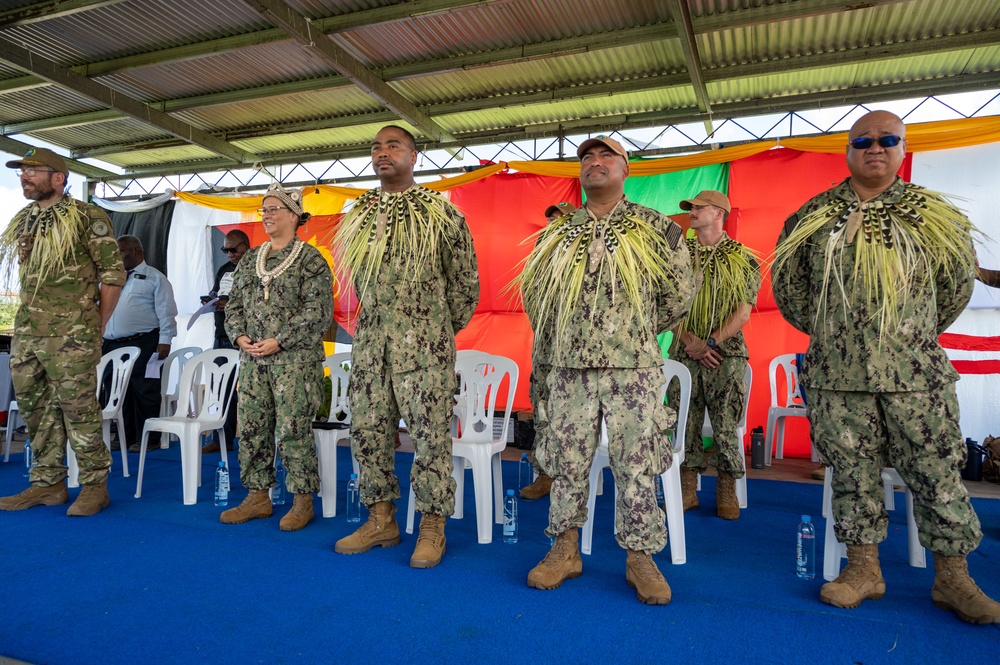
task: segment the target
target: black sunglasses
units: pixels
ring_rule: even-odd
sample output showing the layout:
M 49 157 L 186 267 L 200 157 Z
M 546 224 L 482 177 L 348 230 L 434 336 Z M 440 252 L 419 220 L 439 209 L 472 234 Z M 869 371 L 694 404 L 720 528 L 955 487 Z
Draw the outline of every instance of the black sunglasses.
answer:
M 876 141 L 876 139 L 865 137 L 862 137 L 849 141 L 849 145 L 853 148 L 859 150 L 865 150 L 871 147 Z M 877 141 L 880 146 L 884 148 L 889 148 L 898 145 L 903 138 L 897 135 L 886 135 L 878 138 Z
M 229 254 L 237 252 L 239 248 L 244 243 L 241 243 L 234 247 L 227 247 L 223 246 L 221 249 L 222 252 Z

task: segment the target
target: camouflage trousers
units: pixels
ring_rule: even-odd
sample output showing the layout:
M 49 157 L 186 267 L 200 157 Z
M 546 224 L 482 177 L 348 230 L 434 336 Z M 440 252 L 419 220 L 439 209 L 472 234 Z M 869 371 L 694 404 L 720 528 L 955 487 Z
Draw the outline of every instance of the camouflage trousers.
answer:
M 275 485 L 275 440 L 279 455 L 287 471 L 286 486 L 290 493 L 314 493 L 320 490 L 318 462 L 311 425 L 317 413 L 323 394 L 323 375 L 321 363 L 262 364 L 248 358 L 241 352 L 238 415 L 241 437 L 238 449 L 242 484 L 249 489 L 265 490 Z
M 352 451 L 360 467 L 360 500 L 367 506 L 384 501 L 394 501 L 400 498 L 399 482 L 394 472 L 395 455 L 394 440 L 401 417 L 405 420 L 415 451 L 410 480 L 415 496 L 415 510 L 420 513 L 448 516 L 454 512 L 456 483 L 453 477 L 451 425 L 455 390 L 455 362 L 398 373 L 392 372 L 388 358 L 373 353 L 374 363 L 356 363 L 352 365 L 349 386 L 352 417 L 351 428 Z
M 976 549 L 982 537 L 980 524 L 960 477 L 967 453 L 958 424 L 959 412 L 954 386 L 950 384 L 939 391 L 899 393 L 868 393 L 809 389 L 811 436 L 824 461 L 833 467 L 832 502 L 836 536 L 841 542 L 852 545 L 879 543 L 886 538 L 888 518 L 884 505 L 881 471 L 886 466 L 893 466 L 913 493 L 914 515 L 922 545 L 933 552 L 949 556 L 964 556 Z
M 632 369 L 575 369 L 556 367 L 547 374 L 550 412 L 549 434 L 536 451 L 541 465 L 553 478 L 547 534 L 553 537 L 586 523 L 590 472 L 600 440 L 602 418 L 607 425 L 610 464 L 618 491 L 616 510 L 617 541 L 623 548 L 652 554 L 661 551 L 666 543 L 665 515 L 655 501 L 655 478 L 669 467 L 672 457 L 667 435 L 676 420 L 676 415 L 661 402 L 663 375 L 660 367 Z
M 548 389 L 546 378 L 552 369 L 550 365 L 533 363 L 529 383 L 529 395 L 533 408 L 534 413 L 533 422 L 535 434 L 534 439 L 534 450 L 538 450 L 544 445 L 544 441 L 548 435 L 549 420 L 548 409 Z M 548 475 L 539 463 L 537 454 L 533 454 L 531 460 L 535 476 L 542 474 Z
M 62 483 L 68 474 L 65 460 L 67 439 L 75 453 L 79 466 L 79 481 L 84 485 L 100 483 L 106 479 L 112 462 L 111 455 L 102 437 L 102 418 L 96 395 L 97 380 L 96 367 L 101 357 L 100 341 L 74 337 L 51 337 L 15 336 L 13 340 L 10 367 L 20 414 L 26 423 L 37 466 L 30 471 L 31 484 L 46 486 Z
M 738 439 L 736 431 L 741 418 L 746 397 L 746 386 L 743 379 L 747 359 L 739 357 L 725 357 L 718 368 L 710 369 L 681 353 L 679 359 L 691 372 L 692 386 L 688 421 L 686 425 L 684 466 L 703 474 L 707 469 L 710 455 L 705 451 L 702 441 L 702 433 L 706 408 L 712 425 L 718 469 L 729 472 L 735 479 L 745 476 L 743 442 Z M 678 382 L 672 382 L 668 395 L 669 404 L 676 404 L 681 396 Z

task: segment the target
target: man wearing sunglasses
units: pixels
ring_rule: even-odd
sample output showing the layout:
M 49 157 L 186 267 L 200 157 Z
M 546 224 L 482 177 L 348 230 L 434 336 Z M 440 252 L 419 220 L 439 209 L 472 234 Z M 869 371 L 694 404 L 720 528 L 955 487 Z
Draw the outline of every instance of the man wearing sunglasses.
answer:
M 934 603 L 970 623 L 1000 623 L 1000 605 L 985 595 L 969 576 L 966 556 L 977 548 L 983 533 L 959 474 L 967 454 L 959 424 L 955 382 L 959 377 L 936 339 L 965 308 L 973 289 L 975 262 L 970 221 L 943 196 L 904 181 L 896 175 L 906 155 L 905 127 L 900 117 L 880 110 L 861 117 L 850 130 L 845 154 L 850 178 L 810 200 L 786 220 L 778 241 L 772 271 L 775 300 L 786 320 L 811 338 L 799 380 L 809 392 L 811 435 L 820 457 L 832 470 L 832 506 L 837 540 L 847 545 L 848 564 L 837 579 L 821 587 L 820 600 L 844 609 L 884 597 L 886 586 L 878 560 L 878 545 L 888 534 L 881 475 L 883 467 L 894 467 L 912 492 L 920 544 L 933 552 L 936 577 L 930 594 Z
M 250 248 L 250 239 L 243 231 L 236 229 L 226 234 L 221 250 L 229 260 L 217 271 L 210 295 L 216 298 L 215 309 L 215 349 L 230 349 L 235 348 L 225 331 L 226 307 L 233 281 L 233 273 L 242 258 Z M 228 448 L 232 450 L 236 431 L 237 413 L 235 406 L 239 400 L 234 393 L 224 429 Z M 214 434 L 214 440 L 203 447 L 203 453 L 219 452 L 218 434 Z

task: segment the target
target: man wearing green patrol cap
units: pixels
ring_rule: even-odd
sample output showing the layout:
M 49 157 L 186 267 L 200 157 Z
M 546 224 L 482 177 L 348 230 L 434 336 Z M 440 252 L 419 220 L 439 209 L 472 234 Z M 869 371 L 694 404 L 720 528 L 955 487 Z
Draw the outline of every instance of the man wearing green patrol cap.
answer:
M 30 487 L 16 495 L 0 498 L 0 511 L 21 510 L 40 505 L 59 505 L 67 503 L 65 452 L 66 440 L 72 446 L 79 464 L 82 489 L 66 515 L 92 516 L 110 503 L 106 483 L 112 457 L 101 436 L 101 411 L 96 398 L 96 367 L 100 359 L 102 331 L 116 304 L 126 277 L 109 218 L 100 208 L 71 198 L 65 192 L 69 169 L 62 157 L 48 149 L 31 148 L 22 159 L 7 162 L 6 167 L 17 169 L 24 196 L 33 202 L 17 213 L 0 238 L 0 265 L 19 265 L 20 306 L 16 314 L 10 366 L 16 397 L 35 452 L 36 465 L 30 470 Z

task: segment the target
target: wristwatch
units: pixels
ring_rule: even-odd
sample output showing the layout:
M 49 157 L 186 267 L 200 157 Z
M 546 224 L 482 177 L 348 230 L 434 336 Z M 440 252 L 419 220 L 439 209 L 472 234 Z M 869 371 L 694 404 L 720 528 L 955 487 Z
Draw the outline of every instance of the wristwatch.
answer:
M 706 340 L 706 344 L 711 350 L 716 350 L 718 346 L 717 340 L 713 337 L 709 336 Z

